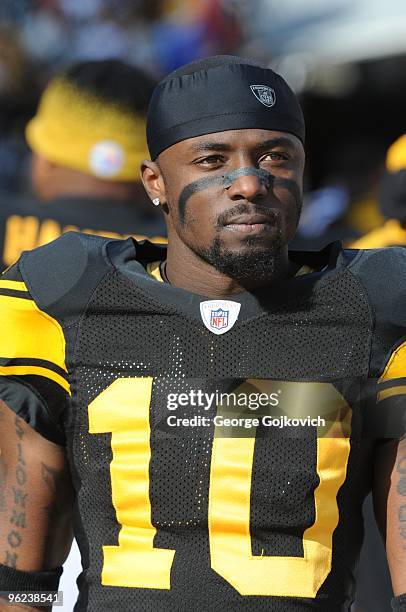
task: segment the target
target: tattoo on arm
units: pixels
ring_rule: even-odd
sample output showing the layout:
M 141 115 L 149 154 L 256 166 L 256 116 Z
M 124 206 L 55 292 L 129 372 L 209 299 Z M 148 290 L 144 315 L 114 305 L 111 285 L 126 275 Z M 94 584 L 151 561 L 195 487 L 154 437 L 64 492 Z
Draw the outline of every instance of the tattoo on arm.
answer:
M 399 479 L 397 485 L 397 493 L 404 499 L 404 503 L 401 503 L 399 510 L 399 529 L 403 544 L 403 549 L 406 550 L 406 454 L 403 454 L 398 461 L 396 468 L 399 475 Z
M 6 499 L 6 495 L 5 491 L 7 480 L 7 467 L 5 463 L 0 454 L 0 515 L 5 513 L 7 509 Z M 0 451 L 1 454 L 1 448 Z
M 14 483 L 12 487 L 13 493 L 11 512 L 9 516 L 9 523 L 10 525 L 7 540 L 8 547 L 5 552 L 5 555 L 1 562 L 6 565 L 15 568 L 18 560 L 18 553 L 23 541 L 24 536 L 24 532 L 27 526 L 25 507 L 28 495 L 27 488 L 27 473 L 24 455 L 23 439 L 25 434 L 21 419 L 16 416 L 14 422 L 17 439 L 17 462 L 14 475 Z

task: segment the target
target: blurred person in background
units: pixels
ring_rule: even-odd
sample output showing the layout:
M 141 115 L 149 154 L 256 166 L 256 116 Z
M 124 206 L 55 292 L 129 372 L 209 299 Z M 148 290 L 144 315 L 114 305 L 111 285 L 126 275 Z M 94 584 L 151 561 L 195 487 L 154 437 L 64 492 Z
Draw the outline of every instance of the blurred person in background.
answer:
M 77 230 L 109 236 L 147 235 L 153 236 L 164 232 L 162 221 L 150 205 L 139 177 L 139 164 L 146 156 L 145 131 L 145 113 L 154 82 L 145 73 L 118 60 L 84 62 L 76 64 L 52 80 L 42 96 L 37 113 L 27 126 L 26 137 L 32 152 L 31 176 L 34 191 L 43 204 L 25 205 L 23 212 L 19 210 L 8 216 L 4 224 L 4 233 L 0 238 L 3 267 L 12 264 L 21 252 L 49 242 L 68 230 Z
M 379 194 L 379 203 L 382 214 L 386 220 L 382 226 L 375 229 L 351 244 L 351 248 L 378 248 L 390 246 L 402 246 L 406 245 L 406 133 L 394 142 L 388 151 L 386 159 L 386 171 L 382 179 Z

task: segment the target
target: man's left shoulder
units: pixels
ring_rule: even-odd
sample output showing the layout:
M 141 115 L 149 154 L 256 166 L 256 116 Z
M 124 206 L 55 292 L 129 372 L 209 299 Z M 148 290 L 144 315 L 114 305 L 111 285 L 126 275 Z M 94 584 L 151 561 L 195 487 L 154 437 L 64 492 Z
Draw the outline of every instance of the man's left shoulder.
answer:
M 341 255 L 345 258 L 349 257 L 352 261 L 351 268 L 361 273 L 368 271 L 370 267 L 374 267 L 376 275 L 384 271 L 388 272 L 392 270 L 392 272 L 403 270 L 406 264 L 406 248 L 402 246 L 390 246 L 390 247 L 367 249 L 343 249 Z
M 356 251 L 352 250 L 343 251 L 344 258 L 350 254 L 352 260 L 348 266 L 351 272 L 357 277 L 367 293 L 371 306 L 375 312 L 375 316 L 384 316 L 406 326 L 406 247 L 394 247 L 360 250 Z
M 366 279 L 374 284 L 382 282 L 395 281 L 397 284 L 404 279 L 406 284 L 406 248 L 399 246 L 393 246 L 389 247 L 372 249 L 343 249 L 340 258 L 348 261 L 348 268 L 361 279 Z

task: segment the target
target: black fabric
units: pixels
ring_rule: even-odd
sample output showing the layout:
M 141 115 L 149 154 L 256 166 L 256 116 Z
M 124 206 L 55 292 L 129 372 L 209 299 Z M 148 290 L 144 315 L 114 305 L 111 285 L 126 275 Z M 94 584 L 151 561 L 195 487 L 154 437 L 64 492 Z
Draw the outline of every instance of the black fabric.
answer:
M 23 254 L 19 263 L 20 270 L 32 297 L 41 310 L 45 310 L 60 322 L 63 327 L 70 325 L 76 321 L 85 307 L 92 292 L 102 277 L 109 269 L 108 260 L 103 256 L 105 246 L 108 241 L 100 237 L 82 234 L 74 232 L 68 232 L 59 239 L 32 251 Z M 48 274 L 47 282 L 43 284 L 43 276 L 46 269 Z M 52 260 L 52 266 L 48 265 Z
M 25 299 L 31 299 L 28 292 L 27 291 L 23 291 L 8 289 L 0 289 L 0 295 Z
M 54 443 L 61 445 L 65 445 L 65 434 L 62 427 L 61 414 L 66 409 L 67 399 L 67 393 L 61 389 L 59 385 L 48 379 L 38 376 L 12 376 L 6 377 L 0 376 L 0 399 L 6 403 L 14 412 L 34 429 L 44 437 Z
M 392 610 L 395 612 L 406 612 L 406 594 L 403 594 L 399 596 L 392 599 Z
M 199 70 L 194 73 L 163 80 L 155 89 L 149 107 L 147 122 L 147 140 L 150 153 L 153 160 L 164 150 L 177 142 L 194 137 L 221 131 L 248 128 L 255 128 L 287 132 L 295 135 L 304 143 L 305 131 L 303 115 L 296 97 L 282 77 L 270 69 L 244 63 L 239 64 L 227 62 L 227 55 L 220 65 Z M 258 99 L 250 87 L 263 86 L 273 89 L 274 95 L 274 104 L 267 106 Z
M 59 581 L 63 571 L 62 566 L 49 571 L 35 572 L 19 570 L 0 564 L 0 591 L 41 592 L 54 591 L 58 590 Z
M 386 359 L 392 351 L 406 339 L 406 312 L 405 308 L 406 288 L 403 282 L 406 266 L 406 250 L 401 247 L 391 247 L 383 249 L 370 249 L 363 251 L 358 251 L 351 268 L 364 288 L 371 304 L 373 304 L 373 314 L 375 321 L 375 330 L 371 355 L 371 378 L 380 376 L 386 363 Z

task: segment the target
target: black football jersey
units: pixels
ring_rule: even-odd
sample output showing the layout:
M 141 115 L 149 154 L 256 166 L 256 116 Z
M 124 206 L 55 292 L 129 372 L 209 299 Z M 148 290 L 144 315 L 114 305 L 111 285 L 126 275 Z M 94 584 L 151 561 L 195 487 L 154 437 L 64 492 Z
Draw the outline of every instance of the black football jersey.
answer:
M 374 449 L 393 433 L 393 421 L 384 418 L 406 391 L 405 291 L 406 251 L 395 248 L 372 251 L 343 250 L 335 243 L 319 253 L 291 253 L 291 260 L 314 271 L 276 282 L 271 287 L 232 296 L 229 301 L 210 300 L 160 281 L 158 262 L 166 259 L 164 246 L 69 233 L 52 243 L 27 253 L 1 277 L 0 397 L 45 438 L 66 447 L 76 492 L 75 533 L 83 560 L 76 611 L 209 612 L 240 611 L 299 612 L 312 610 L 348 612 L 354 596 L 356 563 L 363 536 L 361 505 L 371 486 Z M 378 402 L 374 401 L 377 380 Z

